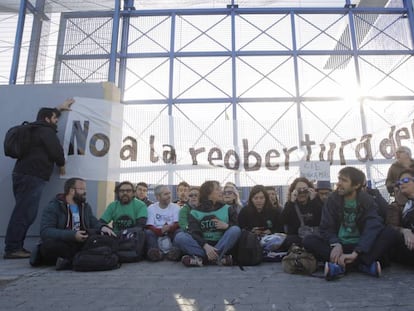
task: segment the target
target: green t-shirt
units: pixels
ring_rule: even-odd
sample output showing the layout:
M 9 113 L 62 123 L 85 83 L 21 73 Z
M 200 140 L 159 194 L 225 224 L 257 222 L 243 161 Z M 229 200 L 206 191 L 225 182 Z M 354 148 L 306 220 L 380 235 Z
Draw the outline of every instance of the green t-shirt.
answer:
M 357 204 L 356 200 L 345 200 L 344 205 L 343 219 L 339 231 L 338 236 L 342 244 L 357 244 L 360 237 L 360 233 L 356 223 L 357 209 Z
M 225 205 L 217 210 L 209 212 L 205 212 L 193 209 L 190 213 L 200 222 L 200 226 L 202 233 L 204 239 L 208 241 L 219 241 L 223 235 L 223 231 L 216 228 L 215 223 L 212 219 L 218 219 L 228 224 L 229 222 L 229 205 Z
M 181 229 L 185 231 L 189 230 L 188 229 L 188 217 L 191 210 L 190 206 L 187 204 L 185 204 L 180 210 L 179 214 L 179 218 L 178 222 Z
M 101 217 L 101 221 L 102 220 L 106 223 L 113 221 L 113 229 L 117 235 L 125 229 L 135 226 L 139 218 L 147 218 L 147 208 L 146 204 L 139 200 L 135 198 L 130 202 L 126 205 L 122 205 L 118 200 L 110 203 Z

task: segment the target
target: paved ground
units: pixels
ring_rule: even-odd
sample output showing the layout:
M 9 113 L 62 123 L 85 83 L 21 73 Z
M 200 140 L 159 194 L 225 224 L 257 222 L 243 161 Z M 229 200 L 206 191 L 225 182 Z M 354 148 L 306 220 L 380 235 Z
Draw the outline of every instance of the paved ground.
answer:
M 270 311 L 281 310 L 362 310 L 366 311 L 389 310 L 414 310 L 414 270 L 396 266 L 385 270 L 382 277 L 378 279 L 357 273 L 350 274 L 337 281 L 327 282 L 323 279 L 286 274 L 282 270 L 280 263 L 267 263 L 254 267 L 245 267 L 245 272 L 236 267 L 225 267 L 211 266 L 199 268 L 186 268 L 180 263 L 165 262 L 155 263 L 144 262 L 125 264 L 118 270 L 86 273 L 67 271 L 56 271 L 51 267 L 31 268 L 27 260 L 0 260 L 0 310 L 40 310 L 44 311 L 67 310 L 110 311 L 149 310 L 233 311 L 262 310 Z M 32 246 L 35 240 L 31 239 L 28 244 Z

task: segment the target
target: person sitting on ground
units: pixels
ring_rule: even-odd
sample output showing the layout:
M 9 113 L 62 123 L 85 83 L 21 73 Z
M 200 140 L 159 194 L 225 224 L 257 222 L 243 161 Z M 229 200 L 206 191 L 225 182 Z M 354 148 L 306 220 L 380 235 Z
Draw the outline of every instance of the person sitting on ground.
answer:
M 159 185 L 154 188 L 155 197 L 158 201 L 148 207 L 148 215 L 145 233 L 146 233 L 147 249 L 147 259 L 154 262 L 162 260 L 165 256 L 167 260 L 175 261 L 179 260 L 181 256 L 179 249 L 173 246 L 174 239 L 176 232 L 179 227 L 178 222 L 180 207 L 176 204 L 171 202 L 171 191 L 166 185 Z M 160 248 L 159 241 L 166 241 L 169 240 L 165 247 Z
M 112 226 L 115 233 L 119 236 L 125 229 L 135 227 L 144 230 L 147 220 L 147 207 L 144 202 L 139 200 L 134 197 L 134 187 L 132 183 L 128 181 L 124 181 L 115 187 L 115 191 L 117 199 L 109 204 L 100 219 L 101 222 L 105 224 L 112 222 Z
M 190 186 L 187 182 L 183 181 L 177 185 L 177 200 L 173 202 L 181 207 L 188 201 L 188 197 Z
M 56 196 L 43 211 L 41 219 L 40 228 L 41 243 L 38 249 L 37 257 L 31 260 L 32 265 L 47 264 L 55 264 L 57 270 L 70 269 L 72 260 L 76 253 L 80 251 L 89 234 L 98 233 L 116 236 L 112 229 L 103 224 L 93 215 L 91 207 L 86 201 L 86 183 L 83 179 L 74 177 L 67 180 L 64 185 L 64 193 Z
M 223 190 L 223 202 L 226 204 L 230 205 L 237 213 L 238 214 L 242 208 L 243 207 L 240 198 L 239 192 L 237 188 L 231 183 L 226 183 Z
M 372 197 L 361 189 L 366 177 L 363 172 L 353 167 L 345 167 L 339 171 L 337 190 L 331 194 L 324 206 L 320 226 L 320 235 L 310 235 L 305 237 L 303 243 L 306 250 L 314 254 L 319 261 L 325 262 L 325 280 L 332 280 L 344 274 L 348 270 L 356 268 L 360 271 L 377 277 L 381 276 L 381 266 L 380 262 L 397 240 L 397 232 L 390 227 L 385 227 L 378 213 L 377 207 Z
M 332 191 L 332 189 L 330 181 L 324 180 L 318 180 L 316 184 L 316 190 L 317 194 L 316 198 L 321 201 L 322 204 L 325 203 L 328 197 Z
M 401 172 L 398 181 L 398 185 L 400 189 L 401 194 L 407 198 L 407 201 L 403 208 L 400 223 L 401 224 L 397 229 L 399 233 L 399 241 L 396 248 L 396 251 L 393 255 L 394 259 L 399 263 L 407 265 L 414 266 L 414 196 L 414 170 L 408 169 Z
M 188 229 L 188 217 L 191 210 L 197 207 L 199 203 L 200 187 L 195 186 L 191 186 L 189 191 L 188 200 L 186 204 L 180 209 L 179 216 L 179 226 L 182 231 L 186 232 Z
M 196 208 L 191 210 L 189 217 L 189 235 L 177 235 L 175 242 L 178 247 L 186 254 L 182 258 L 182 262 L 185 266 L 192 267 L 202 266 L 203 262 L 207 263 L 223 265 L 233 265 L 232 256 L 228 254 L 240 237 L 241 231 L 237 224 L 237 212 L 227 204 L 222 203 L 222 190 L 218 181 L 205 181 L 200 188 L 200 203 Z
M 136 186 L 136 190 L 135 194 L 136 198 L 142 201 L 146 204 L 147 207 L 152 204 L 155 203 L 148 199 L 148 185 L 144 182 L 138 182 Z
M 255 185 L 250 191 L 247 206 L 241 210 L 238 216 L 238 223 L 240 228 L 251 231 L 257 235 L 261 236 L 283 231 L 282 224 L 281 226 L 280 212 L 272 206 L 270 199 L 264 186 L 260 185 Z
M 396 160 L 390 167 L 388 171 L 386 181 L 386 185 L 387 189 L 391 196 L 394 196 L 395 202 L 400 207 L 404 206 L 407 200 L 405 196 L 400 193 L 398 185 L 396 184 L 401 173 L 403 171 L 407 169 L 414 169 L 414 160 L 412 159 L 411 152 L 410 148 L 405 146 L 401 146 L 396 149 L 395 156 Z
M 277 192 L 275 187 L 273 186 L 266 186 L 265 188 L 268 195 L 273 208 L 278 210 L 281 213 L 283 209 L 282 205 L 280 204 Z
M 301 245 L 303 236 L 299 236 L 299 229 L 301 226 L 301 217 L 303 221 L 303 225 L 317 231 L 321 219 L 322 203 L 321 201 L 316 199 L 316 192 L 311 182 L 306 177 L 299 177 L 293 181 L 289 188 L 287 201 L 281 215 L 282 223 L 284 225 L 287 235 L 283 247 L 287 249 L 293 244 Z

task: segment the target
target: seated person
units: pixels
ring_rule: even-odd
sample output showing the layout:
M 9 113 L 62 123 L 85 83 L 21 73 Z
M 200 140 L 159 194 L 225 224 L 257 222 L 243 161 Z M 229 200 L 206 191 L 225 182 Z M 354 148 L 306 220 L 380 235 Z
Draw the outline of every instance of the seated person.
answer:
M 188 195 L 190 187 L 190 186 L 187 182 L 183 181 L 177 185 L 177 200 L 172 203 L 174 203 L 178 205 L 180 207 L 184 206 L 184 205 L 188 200 Z
M 117 185 L 115 189 L 117 200 L 110 203 L 99 220 L 103 223 L 108 224 L 112 221 L 113 231 L 119 236 L 126 228 L 138 227 L 143 230 L 146 224 L 147 218 L 147 207 L 144 202 L 139 200 L 134 197 L 134 187 L 132 183 L 127 181 L 124 181 Z
M 41 243 L 38 250 L 40 253 L 41 263 L 48 264 L 55 264 L 57 270 L 70 269 L 72 260 L 76 253 L 80 251 L 90 232 L 99 232 L 102 234 L 115 235 L 112 229 L 100 223 L 92 213 L 91 207 L 86 201 L 86 182 L 80 178 L 70 178 L 65 182 L 63 194 L 58 194 L 48 205 L 44 210 L 41 218 L 40 229 Z M 34 265 L 40 264 L 39 257 L 30 262 Z
M 197 207 L 199 203 L 200 187 L 192 186 L 189 191 L 187 203 L 180 209 L 179 216 L 179 225 L 180 229 L 184 232 L 188 230 L 188 217 L 191 210 Z
M 277 232 L 282 232 L 281 220 L 279 211 L 273 207 L 266 190 L 264 186 L 260 185 L 255 185 L 250 191 L 247 206 L 241 210 L 238 216 L 238 223 L 240 228 L 248 230 L 260 236 L 266 235 Z
M 146 204 L 146 207 L 154 203 L 148 198 L 148 187 L 147 183 L 143 182 L 139 182 L 136 186 L 136 190 L 135 194 L 136 198 L 142 201 Z
M 381 218 L 378 213 L 377 207 L 372 197 L 361 189 L 366 177 L 363 172 L 353 167 L 345 167 L 339 171 L 337 190 L 329 196 L 323 210 L 320 226 L 320 235 L 309 235 L 304 238 L 303 244 L 307 251 L 313 253 L 318 260 L 325 262 L 325 280 L 332 280 L 344 274 L 346 270 L 356 268 L 360 271 L 378 277 L 382 274 L 380 261 L 397 240 L 396 232 L 390 227 L 385 227 Z
M 189 217 L 188 234 L 177 235 L 175 241 L 176 244 L 186 255 L 182 257 L 182 262 L 185 266 L 192 267 L 202 266 L 205 263 L 212 263 L 224 265 L 233 265 L 232 256 L 228 254 L 240 237 L 241 231 L 237 224 L 237 211 L 226 204 L 222 204 L 222 190 L 218 181 L 205 181 L 200 188 L 200 203 L 196 208 L 191 210 Z
M 287 249 L 294 243 L 301 246 L 302 241 L 302 237 L 299 236 L 299 228 L 303 225 L 313 228 L 317 228 L 319 226 L 323 202 L 316 198 L 316 192 L 311 182 L 306 177 L 299 177 L 294 180 L 290 186 L 288 192 L 288 199 L 282 212 L 281 216 L 283 225 L 284 225 L 287 236 L 285 241 L 283 247 Z
M 330 181 L 324 180 L 318 180 L 316 184 L 317 199 L 318 199 L 323 203 L 321 204 L 325 203 L 328 197 L 332 191 L 332 189 Z
M 229 205 L 239 213 L 243 206 L 242 205 L 238 189 L 231 183 L 226 183 L 223 190 L 223 202 L 228 205 Z
M 414 170 L 410 169 L 402 171 L 399 177 L 398 184 L 400 189 L 400 193 L 406 197 L 407 201 L 404 206 L 400 223 L 401 223 L 401 226 L 397 228 L 399 232 L 399 240 L 397 249 L 394 255 L 394 259 L 399 262 L 407 265 L 414 266 L 414 220 Z
M 171 202 L 171 191 L 166 185 L 159 185 L 154 188 L 155 197 L 158 201 L 148 207 L 148 215 L 145 233 L 146 233 L 147 249 L 147 259 L 151 261 L 159 261 L 163 259 L 165 255 L 168 260 L 175 261 L 179 260 L 181 256 L 179 249 L 172 246 L 176 232 L 179 227 L 178 222 L 180 207 L 176 204 Z M 160 249 L 158 242 L 166 238 L 167 236 L 169 238 L 168 249 Z

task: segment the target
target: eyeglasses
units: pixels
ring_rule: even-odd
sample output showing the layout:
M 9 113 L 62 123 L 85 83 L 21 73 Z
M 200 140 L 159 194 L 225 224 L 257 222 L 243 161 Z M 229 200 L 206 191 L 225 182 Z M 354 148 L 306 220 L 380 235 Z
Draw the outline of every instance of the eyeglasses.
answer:
M 231 195 L 235 193 L 232 191 L 223 191 L 223 194 L 226 195 Z
M 198 194 L 189 194 L 188 197 L 193 198 L 194 197 L 198 197 Z
M 72 189 L 84 191 L 86 191 L 86 188 L 79 188 L 73 187 Z
M 414 181 L 414 178 L 404 177 L 406 178 L 403 178 L 397 181 L 396 184 L 399 186 L 405 183 L 409 183 L 410 181 Z
M 131 189 L 119 189 L 119 193 L 131 193 L 134 191 Z

